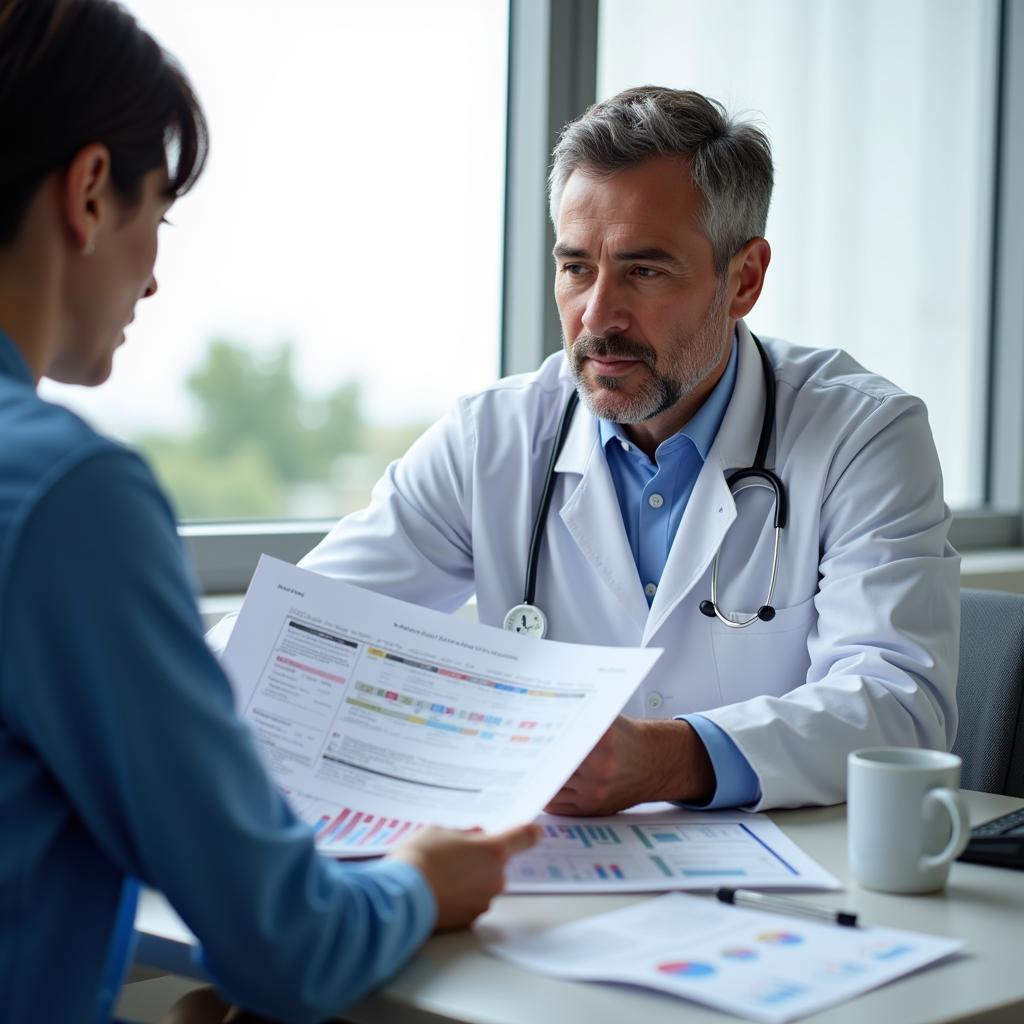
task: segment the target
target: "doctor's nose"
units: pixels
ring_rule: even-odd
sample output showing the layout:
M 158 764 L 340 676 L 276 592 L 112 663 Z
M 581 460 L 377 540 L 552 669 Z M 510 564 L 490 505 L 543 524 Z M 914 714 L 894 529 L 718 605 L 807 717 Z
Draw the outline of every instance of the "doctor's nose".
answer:
M 598 279 L 587 297 L 586 305 L 581 318 L 583 325 L 589 333 L 599 337 L 611 334 L 625 333 L 628 329 L 630 322 L 629 312 L 622 300 L 621 293 L 612 283 Z
M 147 285 L 142 297 L 145 298 L 150 298 L 158 291 L 158 284 L 155 276 L 151 276 L 149 283 Z

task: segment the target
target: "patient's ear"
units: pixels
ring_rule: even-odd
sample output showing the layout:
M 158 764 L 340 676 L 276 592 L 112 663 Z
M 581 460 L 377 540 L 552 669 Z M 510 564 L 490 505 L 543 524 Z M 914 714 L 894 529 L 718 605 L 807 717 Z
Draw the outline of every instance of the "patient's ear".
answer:
M 98 237 L 105 228 L 109 219 L 114 213 L 111 191 L 111 157 L 106 145 L 90 144 L 78 152 L 65 170 L 61 184 L 61 210 L 71 244 L 84 255 L 90 255 L 97 245 Z

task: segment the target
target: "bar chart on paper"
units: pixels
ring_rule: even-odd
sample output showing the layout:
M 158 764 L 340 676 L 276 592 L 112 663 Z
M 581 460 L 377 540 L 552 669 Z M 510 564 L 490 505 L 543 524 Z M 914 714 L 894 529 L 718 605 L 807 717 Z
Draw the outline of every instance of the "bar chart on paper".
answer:
M 254 733 L 264 763 L 300 818 L 315 830 L 317 848 L 337 858 L 381 855 L 426 824 L 497 831 L 532 819 L 608 726 L 661 653 L 655 650 L 524 643 L 522 638 L 368 592 L 264 556 L 260 562 L 223 658 L 239 713 Z
M 628 813 L 613 818 L 578 820 L 541 817 L 543 838 L 537 846 L 511 860 L 507 874 L 509 892 L 574 891 L 657 891 L 675 889 L 707 889 L 723 885 L 794 889 L 839 888 L 837 880 L 799 850 L 765 815 L 678 811 L 673 817 L 646 818 Z
M 390 817 L 332 803 L 316 796 L 294 790 L 282 789 L 296 814 L 314 828 L 317 850 L 328 855 L 343 856 L 380 856 L 389 848 L 423 827 L 423 823 Z
M 650 860 L 665 878 L 721 884 L 745 885 L 755 875 L 762 885 L 766 878 L 784 884 L 800 874 L 780 851 L 760 837 L 748 824 L 740 821 L 707 824 L 687 823 L 631 826 L 631 830 L 644 847 Z

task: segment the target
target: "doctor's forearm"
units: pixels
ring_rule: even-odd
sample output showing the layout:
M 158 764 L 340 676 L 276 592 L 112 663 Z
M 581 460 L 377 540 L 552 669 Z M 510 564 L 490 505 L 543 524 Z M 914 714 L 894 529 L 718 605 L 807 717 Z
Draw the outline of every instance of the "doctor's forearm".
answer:
M 711 801 L 716 791 L 716 777 L 712 763 L 704 744 L 695 729 L 687 722 L 679 720 L 665 721 L 645 721 L 637 720 L 633 723 L 638 727 L 648 759 L 649 791 L 637 797 L 640 801 L 665 800 L 699 805 Z
M 709 802 L 715 794 L 716 778 L 711 759 L 697 731 L 686 720 L 648 721 L 620 716 L 545 809 L 551 814 L 596 815 L 611 814 L 646 801 L 670 801 L 700 805 Z

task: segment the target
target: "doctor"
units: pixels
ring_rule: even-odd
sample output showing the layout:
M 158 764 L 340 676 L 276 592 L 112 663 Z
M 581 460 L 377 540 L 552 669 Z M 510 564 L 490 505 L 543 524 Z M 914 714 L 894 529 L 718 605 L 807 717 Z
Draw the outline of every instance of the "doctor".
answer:
M 924 405 L 838 351 L 755 338 L 743 320 L 760 296 L 771 254 L 764 233 L 773 180 L 769 142 L 755 127 L 729 118 L 720 105 L 696 93 L 645 87 L 598 104 L 566 127 L 554 153 L 550 182 L 558 304 L 566 348 L 531 374 L 511 377 L 464 399 L 387 471 L 366 510 L 346 517 L 301 564 L 308 568 L 419 604 L 453 611 L 475 592 L 480 620 L 572 642 L 662 647 L 666 652 L 619 719 L 552 802 L 550 811 L 573 814 L 610 813 L 644 800 L 669 799 L 705 806 L 791 806 L 844 800 L 846 753 L 858 747 L 889 744 L 949 749 L 956 727 L 955 681 L 958 655 L 958 558 L 946 540 L 950 519 Z M 524 587 L 537 518 L 535 585 Z M 215 646 L 227 640 L 229 621 L 211 637 Z M 550 478 L 550 505 L 544 512 L 542 494 Z M 581 403 L 566 415 L 573 393 Z

